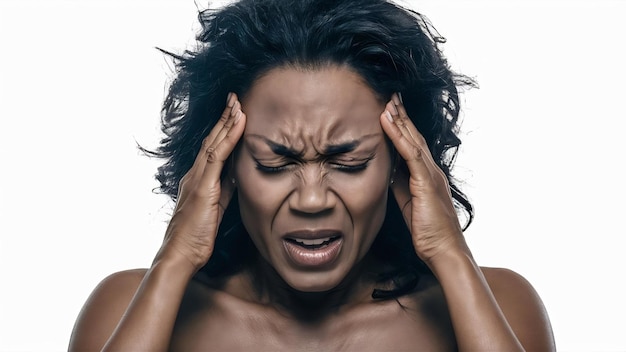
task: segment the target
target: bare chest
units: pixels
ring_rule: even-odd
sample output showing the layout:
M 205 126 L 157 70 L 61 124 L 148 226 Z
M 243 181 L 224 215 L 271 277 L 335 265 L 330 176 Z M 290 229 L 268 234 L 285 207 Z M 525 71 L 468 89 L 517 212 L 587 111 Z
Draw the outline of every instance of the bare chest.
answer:
M 363 305 L 316 323 L 304 323 L 282 316 L 275 311 L 244 302 L 220 302 L 216 300 L 212 305 L 191 310 L 187 307 L 182 307 L 170 346 L 173 351 L 413 351 L 437 351 L 456 350 L 456 342 L 450 325 L 446 308 L 434 300 L 423 302 L 429 306 L 418 305 L 411 307 L 402 307 L 395 301 Z

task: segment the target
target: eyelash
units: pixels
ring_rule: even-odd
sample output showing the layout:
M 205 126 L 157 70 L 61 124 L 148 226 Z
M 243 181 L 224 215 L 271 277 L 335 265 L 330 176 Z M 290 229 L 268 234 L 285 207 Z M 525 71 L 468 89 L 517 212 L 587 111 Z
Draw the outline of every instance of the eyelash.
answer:
M 368 166 L 370 160 L 368 160 L 363 163 L 355 165 L 349 165 L 334 163 L 330 164 L 332 165 L 334 169 L 344 172 L 351 173 L 356 173 L 360 171 L 365 170 Z
M 267 166 L 263 165 L 258 162 L 256 162 L 256 168 L 260 171 L 264 173 L 271 174 L 278 173 L 282 171 L 285 171 L 290 164 L 280 166 L 276 167 Z
M 360 164 L 354 165 L 348 165 L 336 163 L 330 163 L 334 169 L 344 172 L 349 173 L 356 173 L 366 169 L 371 159 L 367 159 L 366 161 Z M 293 164 L 287 164 L 279 166 L 269 166 L 263 165 L 257 161 L 256 164 L 256 168 L 260 171 L 264 173 L 271 174 L 275 174 L 280 172 L 285 171 Z

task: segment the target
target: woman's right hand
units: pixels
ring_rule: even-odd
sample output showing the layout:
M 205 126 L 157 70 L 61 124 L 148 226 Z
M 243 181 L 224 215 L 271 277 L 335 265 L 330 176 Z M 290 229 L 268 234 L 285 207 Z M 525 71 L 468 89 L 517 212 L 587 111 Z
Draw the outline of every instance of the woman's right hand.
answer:
M 186 260 L 191 264 L 194 273 L 207 263 L 212 254 L 218 228 L 225 210 L 234 192 L 234 186 L 230 176 L 221 181 L 220 177 L 226 161 L 242 135 L 245 127 L 246 117 L 241 110 L 241 105 L 236 94 L 230 93 L 227 99 L 227 105 L 218 122 L 205 139 L 193 165 L 180 181 L 176 207 L 166 232 L 163 244 L 155 260 Z
M 235 94 L 229 94 L 226 107 L 220 119 L 203 142 L 200 150 L 191 168 L 180 181 L 176 207 L 166 232 L 164 241 L 150 269 L 119 272 L 108 277 L 94 290 L 78 318 L 72 335 L 69 350 L 74 351 L 96 350 L 113 351 L 154 351 L 167 350 L 170 344 L 173 328 L 179 312 L 179 308 L 191 277 L 211 258 L 219 224 L 234 191 L 234 186 L 228 177 L 224 180 L 219 179 L 225 164 L 243 133 L 247 118 L 241 111 L 241 106 Z

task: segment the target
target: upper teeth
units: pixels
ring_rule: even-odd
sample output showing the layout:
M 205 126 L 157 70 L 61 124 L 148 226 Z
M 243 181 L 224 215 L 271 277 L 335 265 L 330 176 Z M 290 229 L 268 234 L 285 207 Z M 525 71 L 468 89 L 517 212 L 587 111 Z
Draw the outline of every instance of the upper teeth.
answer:
M 294 239 L 296 242 L 311 246 L 312 245 L 319 245 L 323 244 L 323 243 L 331 240 L 331 237 L 326 237 L 328 238 L 312 239 L 309 240 L 305 239 Z

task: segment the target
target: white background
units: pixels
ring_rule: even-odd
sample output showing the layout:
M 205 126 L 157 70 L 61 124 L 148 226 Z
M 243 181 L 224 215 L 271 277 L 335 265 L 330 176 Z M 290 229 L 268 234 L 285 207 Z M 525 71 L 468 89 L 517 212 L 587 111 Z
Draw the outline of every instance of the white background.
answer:
M 0 1 L 0 350 L 66 350 L 73 322 L 92 289 L 104 276 L 122 269 L 148 266 L 161 240 L 171 207 L 166 198 L 150 192 L 157 184 L 152 177 L 158 162 L 139 155 L 135 141 L 149 148 L 157 145 L 160 102 L 172 70 L 155 46 L 180 53 L 194 39 L 196 7 L 192 0 L 94 1 Z M 624 235 L 624 126 L 624 85 L 626 81 L 624 44 L 626 3 L 617 1 L 493 1 L 404 1 L 428 16 L 448 42 L 444 47 L 453 68 L 477 79 L 481 88 L 464 94 L 463 150 L 458 160 L 458 176 L 467 182 L 464 188 L 476 207 L 476 219 L 466 235 L 480 265 L 508 267 L 524 275 L 537 289 L 550 314 L 559 351 L 626 350 L 623 334 L 626 329 Z

